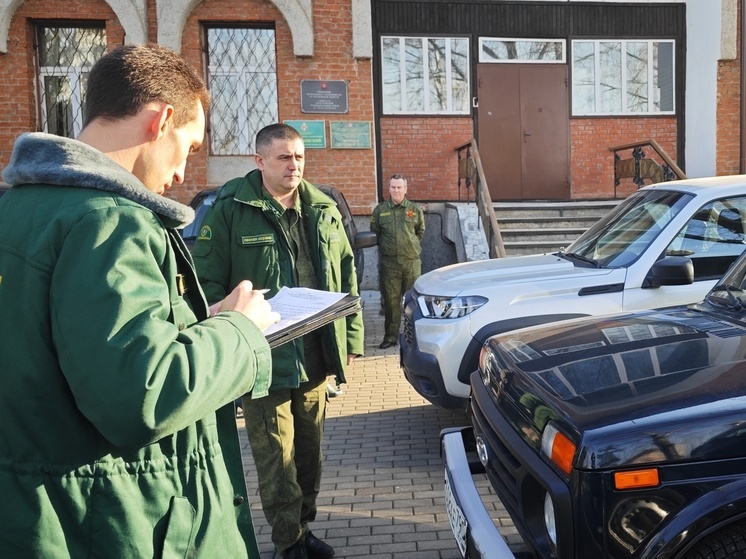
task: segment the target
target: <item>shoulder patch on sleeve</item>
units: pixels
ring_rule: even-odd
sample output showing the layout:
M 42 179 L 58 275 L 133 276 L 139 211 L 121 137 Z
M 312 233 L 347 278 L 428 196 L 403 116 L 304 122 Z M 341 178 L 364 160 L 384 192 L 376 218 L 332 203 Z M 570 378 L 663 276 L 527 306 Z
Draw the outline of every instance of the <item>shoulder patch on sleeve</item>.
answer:
M 210 227 L 207 225 L 205 225 L 201 227 L 199 234 L 197 238 L 199 240 L 211 240 L 212 236 L 212 232 Z

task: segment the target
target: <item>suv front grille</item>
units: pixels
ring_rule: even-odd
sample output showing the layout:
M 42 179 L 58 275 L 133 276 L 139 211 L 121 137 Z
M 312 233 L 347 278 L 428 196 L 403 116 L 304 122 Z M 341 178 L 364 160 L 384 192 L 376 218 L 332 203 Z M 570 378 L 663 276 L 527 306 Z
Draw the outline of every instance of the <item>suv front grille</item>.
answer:
M 413 345 L 414 343 L 414 326 L 412 321 L 409 316 L 405 315 L 404 320 L 403 333 L 404 337 L 408 343 L 408 344 Z
M 404 321 L 402 334 L 407 343 L 411 346 L 414 346 L 415 342 L 415 336 L 414 321 L 416 318 L 414 314 L 420 312 L 416 304 L 418 293 L 412 290 L 404 295 L 403 308 Z

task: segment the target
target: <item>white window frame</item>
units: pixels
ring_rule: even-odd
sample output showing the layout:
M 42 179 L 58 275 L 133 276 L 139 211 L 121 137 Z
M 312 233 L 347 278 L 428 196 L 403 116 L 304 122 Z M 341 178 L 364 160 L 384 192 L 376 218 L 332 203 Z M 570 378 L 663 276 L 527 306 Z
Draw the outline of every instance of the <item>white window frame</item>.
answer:
M 504 64 L 512 64 L 516 63 L 527 64 L 565 64 L 567 55 L 566 40 L 562 39 L 520 38 L 504 37 L 479 37 L 479 63 Z M 555 60 L 543 59 L 545 60 L 535 59 L 502 59 L 496 60 L 485 56 L 483 50 L 483 44 L 488 41 L 511 42 L 530 42 L 553 43 L 559 43 L 562 47 L 562 54 L 561 59 Z
M 470 99 L 471 101 L 470 86 L 471 75 L 469 38 L 460 36 L 396 36 L 389 35 L 381 37 L 382 66 L 381 70 L 382 90 L 382 110 L 385 115 L 467 115 L 471 113 Z M 448 85 L 446 95 L 446 110 L 404 110 L 408 105 L 408 100 L 406 68 L 406 41 L 420 40 L 422 44 L 423 55 L 422 60 L 423 100 L 423 107 L 430 107 L 429 69 L 428 64 L 428 50 L 427 43 L 431 40 L 446 40 L 445 57 L 446 81 Z M 398 110 L 390 110 L 387 106 L 386 88 L 383 82 L 386 76 L 385 61 L 383 54 L 384 40 L 397 40 L 399 44 L 399 69 L 400 103 Z M 467 90 L 465 94 L 466 106 L 462 109 L 453 108 L 453 84 L 452 75 L 451 44 L 453 40 L 466 41 L 466 60 L 464 65 L 467 74 L 465 82 Z
M 594 45 L 594 110 L 586 111 L 577 111 L 573 103 L 572 116 L 612 116 L 616 115 L 631 116 L 659 116 L 676 114 L 676 41 L 672 39 L 604 39 L 598 40 L 578 39 L 571 41 L 571 76 L 572 95 L 575 96 L 575 45 L 581 43 Z M 621 66 L 621 93 L 622 106 L 620 111 L 603 111 L 599 108 L 602 96 L 601 69 L 599 52 L 601 43 L 616 43 L 620 45 L 623 56 Z M 633 111 L 628 108 L 627 103 L 628 82 L 627 77 L 627 67 L 623 60 L 627 52 L 628 43 L 646 43 L 648 47 L 647 80 L 648 92 L 647 99 L 648 111 Z M 672 88 L 672 100 L 673 108 L 669 110 L 655 110 L 653 50 L 655 44 L 672 44 L 671 74 Z
M 64 70 L 59 68 L 51 67 L 43 67 L 39 66 L 39 85 L 40 91 L 45 91 L 45 78 L 50 77 L 67 78 L 71 86 L 70 97 L 70 101 L 72 105 L 81 109 L 73 114 L 73 138 L 76 138 L 82 130 L 83 124 L 83 116 L 82 112 L 83 100 L 83 95 L 81 86 L 83 81 L 83 76 L 87 74 L 90 68 L 83 69 L 71 67 Z M 42 100 L 40 104 L 43 128 L 44 133 L 49 133 L 48 125 L 49 121 L 47 110 L 47 103 L 44 101 L 45 95 L 42 95 Z

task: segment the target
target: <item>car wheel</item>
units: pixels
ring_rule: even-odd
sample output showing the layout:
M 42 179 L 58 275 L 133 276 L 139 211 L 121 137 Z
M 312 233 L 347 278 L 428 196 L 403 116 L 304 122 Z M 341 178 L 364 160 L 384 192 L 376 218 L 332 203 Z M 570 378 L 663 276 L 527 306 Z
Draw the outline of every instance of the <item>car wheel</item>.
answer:
M 742 521 L 737 523 L 727 526 L 705 537 L 692 548 L 684 557 L 684 559 L 713 559 L 718 558 L 741 559 L 746 559 L 746 521 Z

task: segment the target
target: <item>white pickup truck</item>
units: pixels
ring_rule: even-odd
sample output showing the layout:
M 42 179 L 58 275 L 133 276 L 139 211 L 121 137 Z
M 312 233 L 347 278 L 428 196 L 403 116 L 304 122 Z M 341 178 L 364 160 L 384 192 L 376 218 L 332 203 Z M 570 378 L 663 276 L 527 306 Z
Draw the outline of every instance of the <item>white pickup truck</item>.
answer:
M 556 253 L 504 258 L 450 265 L 422 275 L 404 298 L 404 326 L 400 339 L 400 359 L 406 378 L 419 394 L 434 404 L 446 408 L 465 408 L 469 392 L 469 375 L 476 370 L 483 343 L 490 336 L 515 329 L 572 318 L 693 303 L 700 301 L 746 247 L 746 175 L 669 182 L 643 188 L 631 195 L 564 250 Z

